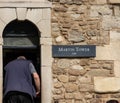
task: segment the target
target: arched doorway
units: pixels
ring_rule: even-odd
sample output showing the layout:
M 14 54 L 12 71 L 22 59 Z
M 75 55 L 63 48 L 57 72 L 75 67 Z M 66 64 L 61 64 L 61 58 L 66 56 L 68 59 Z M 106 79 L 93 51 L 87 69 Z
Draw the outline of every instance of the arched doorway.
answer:
M 41 73 L 40 67 L 41 63 L 39 62 L 41 61 L 40 58 L 40 48 L 39 41 L 40 43 L 39 37 L 40 39 L 40 33 L 36 26 L 31 22 L 27 20 L 21 21 L 15 20 L 11 22 L 5 27 L 5 28 L 3 32 L 3 67 L 10 61 L 17 58 L 17 56 L 23 55 L 28 59 L 32 61 L 39 75 L 41 76 L 40 73 L 41 75 L 40 71 Z M 40 100 L 36 100 L 36 102 L 34 103 L 40 103 Z M 3 80 L 4 82 L 4 78 L 3 76 Z

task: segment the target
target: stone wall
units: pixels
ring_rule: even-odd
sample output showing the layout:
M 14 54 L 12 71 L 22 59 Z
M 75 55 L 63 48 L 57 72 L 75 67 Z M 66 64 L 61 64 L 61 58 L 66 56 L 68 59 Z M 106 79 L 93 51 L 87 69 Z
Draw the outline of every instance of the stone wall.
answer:
M 53 63 L 53 81 L 54 85 L 53 96 L 54 101 L 60 101 L 57 103 L 93 103 L 94 99 L 97 94 L 94 93 L 94 82 L 93 80 L 95 76 L 99 76 L 110 77 L 114 76 L 113 71 L 113 61 L 103 61 L 99 60 L 97 61 L 93 59 L 75 59 L 71 60 L 67 59 L 55 59 Z
M 54 58 L 52 67 L 53 83 L 53 87 L 52 94 L 53 92 L 53 97 L 52 103 L 105 103 L 109 100 L 114 99 L 120 101 L 120 71 L 119 73 L 120 65 L 120 55 L 119 57 L 120 49 L 120 0 L 48 0 L 53 3 L 52 10 L 52 32 L 53 44 L 56 45 L 95 45 L 97 46 L 96 51 L 96 57 L 94 58 Z

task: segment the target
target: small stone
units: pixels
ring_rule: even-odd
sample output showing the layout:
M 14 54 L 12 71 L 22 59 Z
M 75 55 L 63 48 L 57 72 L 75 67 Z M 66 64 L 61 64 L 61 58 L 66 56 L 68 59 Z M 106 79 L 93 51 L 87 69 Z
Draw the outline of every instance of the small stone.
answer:
M 58 78 L 59 81 L 64 83 L 68 82 L 68 76 L 64 75 L 59 75 Z
M 65 40 L 63 38 L 62 36 L 59 36 L 56 38 L 56 42 L 59 43 Z

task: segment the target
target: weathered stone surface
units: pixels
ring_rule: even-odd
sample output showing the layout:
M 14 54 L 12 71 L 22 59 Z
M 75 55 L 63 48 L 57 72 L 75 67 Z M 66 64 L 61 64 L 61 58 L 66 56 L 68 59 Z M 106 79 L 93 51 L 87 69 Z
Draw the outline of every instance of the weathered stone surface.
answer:
M 1 8 L 0 11 L 0 15 L 1 13 L 0 18 L 3 22 L 7 24 L 13 20 L 17 18 L 15 8 Z
M 119 36 L 120 38 L 120 33 L 119 32 L 111 31 L 110 34 L 110 41 L 111 41 L 110 45 L 107 45 L 103 47 L 101 46 L 96 48 L 97 52 L 96 50 L 96 59 L 98 59 L 101 60 L 99 59 L 104 60 L 120 60 L 120 54 L 119 56 L 120 48 L 120 43 L 119 38 L 120 40 Z M 102 49 L 102 53 L 101 51 Z
M 78 65 L 80 60 L 78 59 L 71 59 L 70 62 L 70 66 L 74 65 Z
M 58 75 L 63 74 L 67 74 L 67 69 L 55 68 L 53 69 L 53 73 Z
M 120 2 L 120 0 L 108 0 L 109 2 L 110 3 L 115 4 L 119 4 Z
M 59 75 L 58 78 L 58 80 L 65 83 L 68 82 L 68 76 L 66 75 Z
M 80 77 L 78 78 L 80 82 L 81 83 L 85 84 L 89 84 L 92 83 L 92 78 L 90 76 L 86 76 L 84 77 Z
M 18 0 L 0 0 L 0 1 L 5 2 L 21 2 Z M 32 2 L 32 0 L 23 0 L 23 2 Z M 38 2 L 38 0 L 34 0 L 34 2 Z M 41 0 L 41 2 L 45 2 L 45 0 Z
M 110 6 L 99 6 L 98 9 L 98 13 L 102 15 L 112 15 L 112 10 L 108 7 Z
M 60 12 L 66 12 L 67 10 L 67 8 L 63 6 L 56 6 L 54 9 L 55 11 Z
M 16 9 L 17 15 L 17 19 L 20 20 L 25 20 L 26 18 L 27 9 L 25 8 L 18 8 Z
M 88 99 L 92 99 L 93 97 L 93 95 L 91 93 L 87 92 L 85 94 L 85 98 Z
M 42 19 L 49 20 L 51 19 L 51 9 L 47 8 L 43 8 L 45 9 L 42 9 Z
M 96 0 L 96 3 L 99 4 L 107 4 L 107 0 Z
M 89 64 L 89 60 L 87 59 L 81 59 L 80 61 L 80 65 L 83 66 L 87 66 Z
M 58 60 L 57 64 L 59 68 L 69 68 L 70 64 L 70 60 L 66 59 L 62 59 Z
M 102 103 L 102 101 L 103 100 L 99 99 L 93 98 L 95 99 L 91 99 L 90 102 L 91 103 Z
M 110 71 L 103 69 L 93 69 L 89 71 L 86 73 L 86 74 L 90 76 L 109 76 L 110 75 Z
M 73 92 L 78 91 L 78 85 L 74 83 L 69 83 L 65 84 L 66 93 L 67 92 L 69 93 Z
M 94 95 L 96 96 L 94 97 L 99 98 L 108 98 L 109 96 L 109 94 L 101 94 L 99 93 Z
M 85 103 L 85 101 L 83 100 L 76 100 L 75 103 Z
M 65 98 L 68 99 L 73 99 L 74 97 L 73 93 L 65 93 Z
M 120 23 L 119 12 L 120 12 L 118 3 L 117 5 L 106 4 L 110 1 L 112 2 L 112 0 L 58 0 L 53 0 L 52 18 L 52 24 L 53 22 L 52 29 L 53 27 L 52 34 L 53 38 L 56 44 L 60 44 L 65 41 L 64 45 L 72 45 L 93 44 L 97 45 L 96 52 L 96 57 L 91 59 L 92 58 L 76 58 L 78 59 L 72 58 L 67 58 L 64 60 L 60 58 L 57 58 L 57 62 L 55 62 L 55 67 L 53 70 L 53 77 L 57 79 L 61 84 L 62 86 L 59 88 L 54 88 L 57 89 L 62 89 L 63 94 L 65 94 L 63 99 L 58 99 L 58 103 L 106 103 L 107 98 L 111 98 L 111 94 L 107 92 L 103 95 L 102 93 L 97 95 L 96 91 L 94 91 L 94 83 L 93 77 L 101 76 L 102 77 L 108 77 L 115 76 L 119 77 L 120 74 L 119 69 L 119 62 L 120 58 L 119 54 L 120 46 L 120 40 L 119 33 Z M 113 30 L 113 29 L 119 32 L 115 32 L 109 30 Z M 119 96 L 117 93 L 116 97 L 118 100 Z M 74 83 L 76 86 L 72 87 Z M 60 91 L 56 91 L 57 94 Z M 78 89 L 75 89 L 76 87 L 77 86 Z M 70 94 L 74 94 L 74 96 L 72 95 Z M 114 0 L 115 3 L 116 0 Z
M 115 77 L 120 77 L 120 69 L 119 71 L 120 65 L 120 61 L 116 60 L 114 63 L 114 71 Z
M 0 32 L 0 44 L 3 44 L 3 37 L 2 39 L 3 35 L 3 31 L 6 25 L 1 19 L 0 21 L 0 29 L 1 27 Z
M 30 20 L 35 23 L 38 23 L 42 18 L 42 9 L 28 9 L 26 15 L 26 19 Z
M 80 70 L 84 69 L 82 66 L 78 65 L 74 65 L 70 68 L 72 69 L 76 69 Z
M 75 20 L 80 17 L 80 14 L 70 14 L 73 19 L 74 20 Z
M 83 95 L 79 92 L 78 92 L 74 93 L 74 95 L 75 99 L 80 100 L 84 99 L 83 98 Z
M 85 40 L 85 39 L 82 32 L 73 30 L 71 31 L 70 31 L 68 35 L 69 35 L 68 38 L 69 41 L 76 42 L 81 42 Z
M 117 94 L 112 94 L 111 97 L 114 98 L 120 98 L 120 93 L 115 93 Z
M 97 17 L 101 15 L 112 15 L 112 11 L 109 7 L 108 5 L 104 6 L 98 6 L 94 5 L 96 6 L 91 6 L 90 15 L 92 17 Z
M 41 37 L 50 38 L 51 36 L 51 24 L 50 20 L 42 19 L 44 20 L 38 21 L 40 22 L 36 24 L 39 29 L 39 30 L 41 33 Z M 39 18 L 36 20 L 34 21 L 37 21 L 39 19 L 41 19 Z M 31 20 L 33 20 L 32 18 Z M 35 18 L 34 17 L 34 19 L 35 19 Z M 46 24 L 47 24 L 47 25 L 46 26 Z
M 59 29 L 59 24 L 57 23 L 52 23 L 52 30 L 53 32 L 57 32 L 61 29 Z
M 107 93 L 111 92 L 115 93 L 116 92 L 120 92 L 120 78 L 110 77 L 105 77 L 107 78 L 103 77 L 94 77 L 94 86 L 95 92 L 103 93 Z
M 91 63 L 90 66 L 91 69 L 99 69 L 100 67 L 101 66 L 97 63 Z
M 51 56 L 52 52 L 51 54 L 52 50 L 51 51 L 52 47 L 49 45 L 42 45 L 41 47 L 41 51 L 42 55 L 41 56 L 42 60 L 41 65 L 44 66 L 51 66 L 52 64 L 52 56 L 51 58 L 52 54 Z M 47 56 L 47 59 L 44 58 Z
M 61 88 L 62 86 L 63 85 L 59 82 L 55 83 L 54 82 L 54 87 L 57 88 Z
M 59 43 L 64 41 L 64 38 L 61 36 L 59 36 L 56 38 L 56 42 Z
M 80 70 L 74 69 L 69 69 L 68 72 L 69 74 L 75 76 L 79 76 L 80 74 Z
M 104 30 L 109 30 L 113 28 L 119 28 L 120 26 L 119 21 L 120 21 L 119 17 L 115 16 L 117 17 L 111 16 L 103 16 L 102 28 L 104 28 Z
M 62 94 L 62 90 L 60 89 L 54 89 L 53 94 L 57 94 L 58 95 Z
M 84 92 L 93 92 L 94 90 L 94 86 L 90 84 L 80 84 L 79 87 L 79 91 Z
M 77 78 L 76 76 L 70 76 L 69 78 L 69 82 L 75 82 Z
M 103 64 L 103 67 L 102 65 L 103 69 L 112 70 L 113 68 L 114 67 L 110 64 Z
M 53 99 L 57 100 L 60 99 L 64 99 L 64 95 L 63 94 L 61 95 L 55 95 L 54 94 Z
M 113 8 L 114 12 L 115 17 L 116 16 L 120 16 L 120 7 L 117 5 L 116 4 Z

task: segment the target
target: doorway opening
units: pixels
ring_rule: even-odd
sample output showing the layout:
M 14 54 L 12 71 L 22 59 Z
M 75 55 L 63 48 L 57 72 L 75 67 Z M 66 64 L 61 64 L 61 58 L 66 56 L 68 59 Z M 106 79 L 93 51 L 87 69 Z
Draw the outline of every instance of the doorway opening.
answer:
M 41 49 L 39 43 L 40 45 L 39 41 L 40 43 L 39 37 L 40 39 L 40 33 L 36 26 L 31 22 L 27 20 L 23 21 L 13 20 L 15 21 L 10 22 L 5 28 L 3 32 L 3 67 L 9 62 L 15 59 L 19 56 L 23 55 L 24 56 L 29 60 L 32 62 L 35 67 L 36 70 L 40 77 L 41 77 L 41 71 L 40 69 L 41 65 L 40 61 L 41 61 L 40 59 L 41 55 L 40 57 L 41 52 L 40 54 Z M 42 103 L 40 102 L 41 100 L 41 95 L 40 98 L 35 99 L 35 103 Z M 3 83 L 4 81 L 4 68 L 3 70 Z
M 33 63 L 36 69 L 36 70 L 40 76 L 40 55 L 39 48 L 33 49 L 35 48 L 3 48 L 3 67 L 9 62 L 15 59 L 19 56 L 23 56 L 22 55 L 24 56 Z

